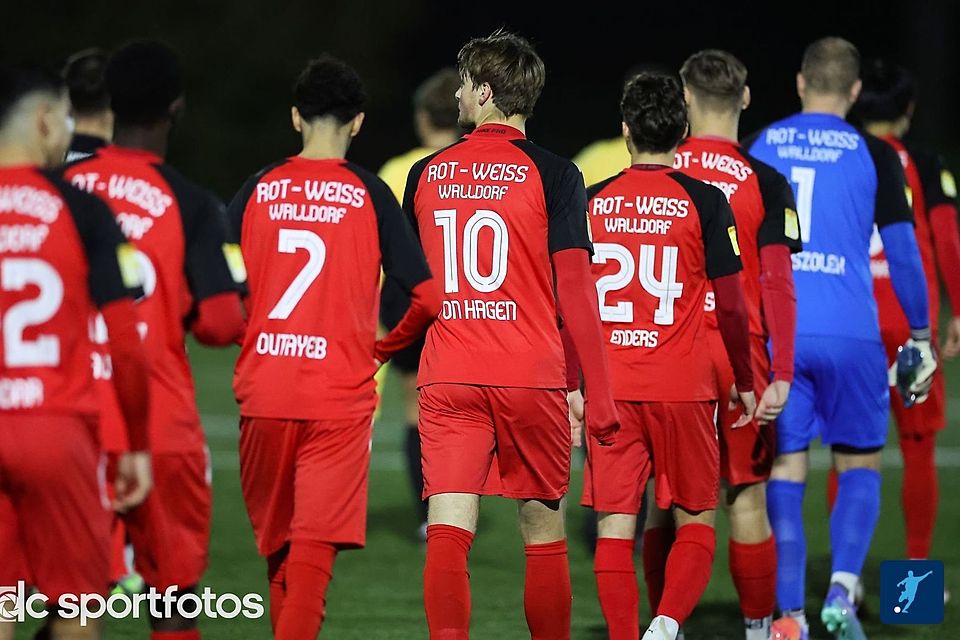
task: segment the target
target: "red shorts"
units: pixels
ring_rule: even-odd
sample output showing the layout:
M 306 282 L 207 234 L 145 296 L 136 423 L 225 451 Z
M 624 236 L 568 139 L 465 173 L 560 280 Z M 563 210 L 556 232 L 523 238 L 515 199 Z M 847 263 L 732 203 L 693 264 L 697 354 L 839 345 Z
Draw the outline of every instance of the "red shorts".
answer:
M 728 409 L 731 388 L 736 380 L 719 331 L 709 331 L 710 349 L 715 371 L 718 397 L 718 428 L 720 451 L 720 477 L 730 486 L 748 485 L 768 481 L 776 453 L 776 432 L 775 423 L 759 424 L 755 419 L 751 424 L 735 430 L 731 428 L 742 413 L 739 406 L 732 411 Z M 770 375 L 770 364 L 765 342 L 760 336 L 751 335 L 751 359 L 754 381 L 754 389 L 758 403 L 769 383 Z
M 420 411 L 419 424 L 424 481 L 423 497 L 446 493 L 466 493 L 524 499 L 557 500 L 566 494 L 569 483 L 571 438 L 565 390 L 510 387 L 495 387 L 445 383 L 428 385 L 420 388 L 419 407 Z
M 54 603 L 62 594 L 104 594 L 107 588 L 109 568 L 108 549 L 111 512 L 105 490 L 103 458 L 100 454 L 95 422 L 80 417 L 31 415 L 15 416 L 6 413 L 2 418 L 0 444 L 0 585 L 11 586 L 22 580 L 35 586 Z
M 603 448 L 588 438 L 582 504 L 599 512 L 633 514 L 638 513 L 647 481 L 652 476 L 655 481 L 656 504 L 663 510 L 677 505 L 691 512 L 715 509 L 718 501 L 719 483 L 719 454 L 715 423 L 715 403 L 711 401 L 699 402 L 631 402 L 617 401 L 616 406 L 621 425 L 614 445 Z
M 890 403 L 900 436 L 923 435 L 931 435 L 944 429 L 946 425 L 946 396 L 944 375 L 942 365 L 934 374 L 933 383 L 929 396 L 924 403 L 915 405 L 908 409 L 904 407 L 902 397 L 894 387 L 890 392 Z M 888 364 L 892 365 L 895 359 L 898 347 L 904 344 L 910 337 L 908 330 L 902 332 L 886 330 L 881 333 L 888 359 Z M 938 335 L 933 335 L 933 343 L 938 344 Z
M 299 540 L 325 542 L 344 548 L 362 548 L 365 544 L 368 475 L 372 429 L 372 414 L 361 418 L 309 421 L 241 417 L 240 426 L 240 471 L 243 494 L 260 554 L 266 556 L 278 551 L 289 542 Z
M 205 451 L 190 453 L 157 453 L 152 456 L 154 486 L 144 503 L 122 516 L 134 550 L 135 566 L 147 585 L 163 590 L 174 585 L 183 590 L 198 584 L 207 566 L 211 515 L 211 498 L 209 456 Z M 108 476 L 111 486 L 115 477 L 118 453 L 108 453 Z

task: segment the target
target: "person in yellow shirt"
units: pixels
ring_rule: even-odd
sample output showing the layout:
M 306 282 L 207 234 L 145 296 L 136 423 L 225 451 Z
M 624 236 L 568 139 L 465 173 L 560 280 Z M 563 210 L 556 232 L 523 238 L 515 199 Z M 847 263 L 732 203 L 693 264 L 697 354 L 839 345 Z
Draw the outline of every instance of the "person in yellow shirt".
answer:
M 464 131 L 458 126 L 458 104 L 455 96 L 460 86 L 460 76 L 454 68 L 444 68 L 426 79 L 416 90 L 413 101 L 415 127 L 420 146 L 387 161 L 379 171 L 379 177 L 387 183 L 399 201 L 403 201 L 403 194 L 410 169 L 417 161 L 457 141 Z M 388 363 L 393 375 L 399 376 L 403 389 L 403 400 L 406 424 L 404 449 L 412 487 L 421 518 L 419 537 L 425 541 L 427 516 L 426 503 L 421 498 L 423 485 L 418 427 L 418 396 L 416 378 L 424 342 L 422 338 L 397 354 Z M 387 278 L 382 289 L 380 318 L 383 325 L 390 329 L 401 319 L 410 303 L 409 298 L 401 288 Z
M 585 185 L 590 186 L 618 173 L 630 165 L 630 156 L 622 134 L 617 137 L 593 142 L 580 151 L 572 160 L 583 174 Z

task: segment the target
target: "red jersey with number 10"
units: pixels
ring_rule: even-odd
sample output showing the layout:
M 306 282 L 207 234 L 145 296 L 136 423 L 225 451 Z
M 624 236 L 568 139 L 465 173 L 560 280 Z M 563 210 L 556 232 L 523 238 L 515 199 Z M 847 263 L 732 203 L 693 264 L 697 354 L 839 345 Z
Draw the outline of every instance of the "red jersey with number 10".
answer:
M 419 162 L 410 171 L 404 197 L 404 209 L 415 222 L 431 269 L 445 283 L 441 315 L 427 332 L 418 381 L 421 386 L 438 383 L 557 389 L 565 387 L 565 372 L 550 254 L 572 248 L 591 249 L 585 218 L 586 200 L 582 177 L 573 164 L 530 143 L 521 131 L 502 124 L 482 125 L 456 143 Z
M 707 333 L 703 303 L 709 280 L 741 271 L 736 229 L 727 199 L 719 189 L 660 165 L 637 165 L 589 189 L 589 212 L 595 251 L 593 269 L 610 364 L 614 400 L 678 402 L 717 399 L 711 355 L 704 339 Z

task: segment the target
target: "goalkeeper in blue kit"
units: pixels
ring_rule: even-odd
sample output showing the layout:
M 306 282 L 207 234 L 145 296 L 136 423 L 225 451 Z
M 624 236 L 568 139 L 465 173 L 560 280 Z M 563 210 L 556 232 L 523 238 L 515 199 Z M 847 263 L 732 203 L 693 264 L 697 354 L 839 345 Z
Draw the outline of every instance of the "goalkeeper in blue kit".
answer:
M 902 391 L 919 403 L 925 400 L 937 364 L 931 347 L 926 285 L 900 160 L 891 146 L 850 126 L 844 119 L 860 92 L 859 54 L 853 45 L 839 38 L 825 38 L 808 46 L 796 81 L 803 111 L 766 128 L 746 144 L 753 156 L 775 167 L 791 181 L 798 202 L 796 222 L 805 250 L 792 256 L 797 300 L 797 325 L 795 377 L 791 395 L 777 426 L 777 455 L 767 492 L 768 508 L 778 551 L 777 601 L 784 616 L 773 624 L 773 638 L 808 638 L 804 607 L 806 550 L 802 513 L 810 441 L 819 436 L 832 450 L 834 464 L 839 473 L 837 501 L 829 522 L 833 572 L 820 619 L 837 638 L 864 638 L 852 599 L 870 544 L 880 510 L 880 452 L 886 440 L 889 395 L 887 363 L 879 329 L 870 269 L 869 244 L 875 224 L 879 231 L 889 261 L 892 284 L 911 328 L 911 339 L 905 346 L 920 356 Z

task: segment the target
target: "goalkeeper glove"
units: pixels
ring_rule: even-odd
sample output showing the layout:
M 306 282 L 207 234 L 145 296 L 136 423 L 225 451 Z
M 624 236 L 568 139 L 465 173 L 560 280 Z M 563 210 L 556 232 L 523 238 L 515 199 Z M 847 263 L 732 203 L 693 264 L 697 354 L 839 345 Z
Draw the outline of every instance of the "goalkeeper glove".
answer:
M 905 408 L 925 402 L 931 389 L 934 374 L 937 368 L 937 360 L 932 348 L 929 329 L 911 331 L 911 338 L 903 345 L 899 347 L 894 363 L 888 371 L 889 382 L 890 386 L 896 386 L 903 399 Z

